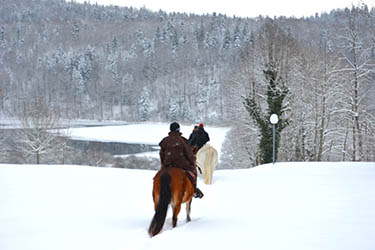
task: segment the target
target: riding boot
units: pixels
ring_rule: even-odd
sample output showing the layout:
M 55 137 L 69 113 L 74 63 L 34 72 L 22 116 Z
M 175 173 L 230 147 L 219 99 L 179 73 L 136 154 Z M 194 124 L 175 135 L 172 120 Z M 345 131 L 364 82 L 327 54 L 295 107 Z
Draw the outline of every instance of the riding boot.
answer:
M 196 187 L 197 185 L 197 173 L 189 170 L 185 173 L 187 173 L 187 177 L 190 179 L 193 184 L 194 188 L 194 198 L 202 198 L 204 195 L 202 191 L 198 188 Z
M 201 198 L 205 195 L 203 193 L 199 188 L 195 187 L 194 199 L 195 198 Z

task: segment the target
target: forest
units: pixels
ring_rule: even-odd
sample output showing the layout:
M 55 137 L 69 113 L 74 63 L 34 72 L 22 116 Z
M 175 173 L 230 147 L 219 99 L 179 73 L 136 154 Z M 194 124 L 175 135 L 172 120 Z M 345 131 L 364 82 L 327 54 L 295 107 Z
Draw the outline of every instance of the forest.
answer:
M 267 162 L 261 146 L 267 142 L 271 126 L 267 121 L 273 112 L 281 118 L 277 128 L 278 161 L 375 161 L 375 10 L 363 4 L 303 18 L 260 16 L 256 18 L 242 18 L 214 13 L 203 15 L 180 13 L 153 12 L 145 8 L 140 9 L 92 4 L 61 0 L 0 0 L 0 119 L 17 119 L 25 130 L 6 136 L 4 131 L 0 132 L 0 161 L 14 163 L 36 162 L 29 156 L 36 152 L 48 154 L 43 163 L 56 163 L 56 151 L 61 152 L 65 144 L 63 139 L 50 137 L 44 133 L 44 145 L 32 146 L 32 150 L 24 150 L 30 137 L 61 126 L 61 121 L 86 120 L 140 122 L 165 122 L 176 121 L 189 124 L 201 122 L 215 126 L 232 127 L 223 146 L 221 168 L 244 168 Z M 40 131 L 27 132 L 40 126 Z

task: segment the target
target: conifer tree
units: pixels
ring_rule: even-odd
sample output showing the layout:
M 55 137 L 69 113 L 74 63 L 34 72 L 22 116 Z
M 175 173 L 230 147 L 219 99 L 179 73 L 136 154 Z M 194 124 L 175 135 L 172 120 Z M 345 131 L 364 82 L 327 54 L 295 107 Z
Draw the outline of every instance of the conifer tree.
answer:
M 277 157 L 278 148 L 280 140 L 280 134 L 284 128 L 288 125 L 288 121 L 282 118 L 284 108 L 283 106 L 283 102 L 288 92 L 288 88 L 283 83 L 282 78 L 278 76 L 278 72 L 270 63 L 263 72 L 264 76 L 267 81 L 267 102 L 268 108 L 265 114 L 256 101 L 254 94 L 250 95 L 245 98 L 244 104 L 249 114 L 260 131 L 260 142 L 259 146 L 262 159 L 264 163 L 268 163 L 272 162 L 273 151 L 272 132 L 272 125 L 269 120 L 272 114 L 277 114 L 279 118 L 279 122 L 276 125 L 275 147 Z
M 143 121 L 147 121 L 149 118 L 150 114 L 150 96 L 148 91 L 147 88 L 145 88 L 143 89 L 143 93 L 140 97 L 139 104 L 139 112 L 140 120 Z

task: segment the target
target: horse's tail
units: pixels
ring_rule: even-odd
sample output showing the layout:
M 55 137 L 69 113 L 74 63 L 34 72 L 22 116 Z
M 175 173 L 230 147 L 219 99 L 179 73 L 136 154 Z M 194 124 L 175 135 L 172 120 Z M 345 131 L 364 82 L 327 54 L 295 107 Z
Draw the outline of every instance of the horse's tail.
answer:
M 211 146 L 208 151 L 208 154 L 206 158 L 206 164 L 210 164 L 211 166 L 210 162 L 211 163 L 213 158 L 214 152 L 214 150 Z
M 148 231 L 150 236 L 152 237 L 159 233 L 161 230 L 164 224 L 166 217 L 169 204 L 171 201 L 171 190 L 170 185 L 171 181 L 171 177 L 168 172 L 166 172 L 161 175 L 160 180 L 160 195 L 158 205 Z
M 214 172 L 217 162 L 217 152 L 211 145 L 208 149 L 207 147 L 205 162 L 204 163 L 206 171 L 205 176 L 205 183 L 207 184 L 211 184 L 212 182 L 213 170 Z M 216 162 L 213 162 L 214 161 Z
M 204 164 L 205 172 L 205 184 L 211 184 L 210 179 L 210 177 L 212 169 L 211 165 L 212 157 L 213 152 L 212 151 L 210 147 L 208 147 L 206 151 L 206 155 Z

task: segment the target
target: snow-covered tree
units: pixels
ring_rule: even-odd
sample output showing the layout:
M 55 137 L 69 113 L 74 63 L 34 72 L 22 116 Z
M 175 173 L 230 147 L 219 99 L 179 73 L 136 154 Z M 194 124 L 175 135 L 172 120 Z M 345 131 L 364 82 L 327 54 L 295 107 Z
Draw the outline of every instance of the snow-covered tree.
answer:
M 178 105 L 176 103 L 171 101 L 170 104 L 169 109 L 169 113 L 170 121 L 176 121 L 178 118 L 178 110 L 179 112 Z
M 289 91 L 287 84 L 288 66 L 288 51 L 293 44 L 284 32 L 271 21 L 266 23 L 257 41 L 263 49 L 262 63 L 263 65 L 263 74 L 266 85 L 265 93 L 258 91 L 254 88 L 253 92 L 244 98 L 244 104 L 251 118 L 259 129 L 260 137 L 259 147 L 262 160 L 266 163 L 272 162 L 273 151 L 272 148 L 272 125 L 269 120 L 271 115 L 275 114 L 279 117 L 279 121 L 276 126 L 276 136 L 275 140 L 276 148 L 276 160 L 279 145 L 281 132 L 286 128 L 288 122 L 284 115 L 286 108 L 284 101 Z M 265 100 L 265 106 L 259 101 L 259 97 Z M 254 84 L 262 85 L 260 82 Z
M 21 125 L 21 129 L 17 131 L 17 134 L 11 144 L 14 150 L 18 151 L 26 158 L 32 155 L 35 156 L 35 163 L 40 164 L 42 155 L 52 151 L 56 147 L 65 147 L 65 141 L 57 140 L 59 136 L 58 130 L 60 127 L 60 116 L 58 110 L 47 105 L 43 98 L 36 98 L 35 100 L 28 102 L 24 102 L 22 111 L 19 113 L 18 118 Z M 60 145 L 56 142 L 62 143 Z
M 364 124 L 368 124 L 368 118 L 373 121 L 373 116 L 369 115 L 368 109 L 364 103 L 372 82 L 370 75 L 374 69 L 374 59 L 371 55 L 372 46 L 365 40 L 369 38 L 362 31 L 367 30 L 360 27 L 366 25 L 365 18 L 366 10 L 362 8 L 353 7 L 346 12 L 347 24 L 345 31 L 339 35 L 343 44 L 341 55 L 343 66 L 341 70 L 344 74 L 346 85 L 342 86 L 346 89 L 343 101 L 343 105 L 345 109 L 346 118 L 345 122 L 348 124 L 350 129 L 348 131 L 351 136 L 350 148 L 345 147 L 346 154 L 350 156 L 352 161 L 363 160 L 365 156 L 365 152 L 364 145 L 365 139 L 363 134 L 365 129 Z
M 143 89 L 143 92 L 139 99 L 139 112 L 140 120 L 142 121 L 146 121 L 149 119 L 150 115 L 150 110 L 151 106 L 150 99 L 150 95 L 147 88 L 145 86 Z
M 5 49 L 5 30 L 3 26 L 1 26 L 0 29 L 0 49 Z

